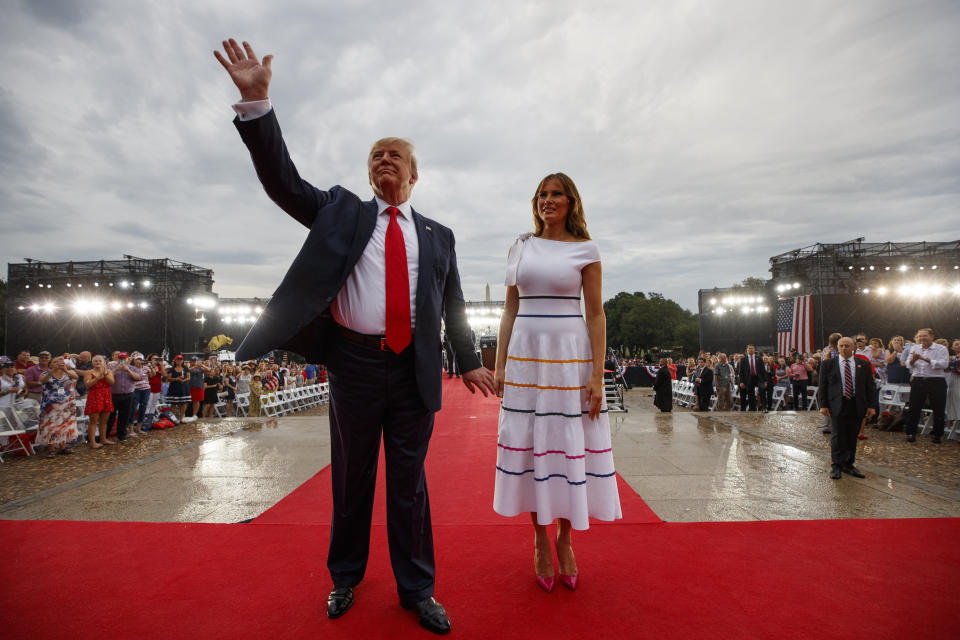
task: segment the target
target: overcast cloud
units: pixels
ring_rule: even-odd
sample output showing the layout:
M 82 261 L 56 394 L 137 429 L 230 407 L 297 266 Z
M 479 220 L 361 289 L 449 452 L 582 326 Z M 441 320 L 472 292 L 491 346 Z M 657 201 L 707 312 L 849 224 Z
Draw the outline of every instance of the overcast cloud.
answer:
M 418 210 L 454 229 L 466 298 L 481 299 L 486 282 L 501 299 L 505 254 L 514 237 L 532 226 L 529 199 L 543 174 L 564 170 L 578 183 L 591 233 L 602 249 L 607 299 L 619 291 L 658 291 L 695 311 L 697 289 L 734 284 L 748 276 L 768 277 L 769 256 L 818 242 L 960 239 L 960 2 L 826 1 L 505 2 L 310 0 L 157 2 L 4 0 L 0 5 L 0 220 L 0 257 L 5 261 L 119 259 L 122 254 L 179 259 L 215 269 L 216 292 L 225 297 L 267 296 L 275 289 L 307 233 L 264 196 L 231 120 L 236 90 L 211 53 L 225 36 L 247 39 L 259 55 L 275 54 L 271 97 L 300 173 L 322 189 L 339 183 L 368 199 L 365 156 L 372 140 L 388 135 L 406 136 L 416 143 L 422 172 L 411 201 Z

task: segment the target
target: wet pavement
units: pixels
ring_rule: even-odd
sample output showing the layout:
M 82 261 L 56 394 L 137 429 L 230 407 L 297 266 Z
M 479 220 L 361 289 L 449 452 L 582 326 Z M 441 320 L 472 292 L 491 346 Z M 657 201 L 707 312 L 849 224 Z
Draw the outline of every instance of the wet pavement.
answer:
M 869 431 L 870 439 L 860 444 L 858 466 L 868 478 L 829 479 L 829 437 L 821 434 L 819 415 L 787 412 L 760 415 L 725 412 L 702 414 L 679 410 L 664 415 L 653 409 L 648 388 L 626 392 L 627 414 L 610 414 L 617 470 L 663 520 L 680 522 L 701 521 L 959 516 L 960 512 L 960 443 L 951 440 L 938 447 L 921 437 L 914 446 L 904 442 L 903 435 Z M 91 451 L 81 447 L 77 454 L 49 460 L 42 458 L 12 459 L 0 467 L 0 519 L 134 520 L 156 522 L 236 522 L 256 517 L 329 463 L 330 451 L 326 411 L 323 407 L 277 420 L 217 419 L 182 425 L 109 450 Z

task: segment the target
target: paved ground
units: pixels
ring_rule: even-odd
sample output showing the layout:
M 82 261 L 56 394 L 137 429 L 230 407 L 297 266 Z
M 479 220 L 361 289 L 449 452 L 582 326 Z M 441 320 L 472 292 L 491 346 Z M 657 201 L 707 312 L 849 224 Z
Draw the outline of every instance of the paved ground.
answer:
M 870 439 L 861 444 L 858 465 L 868 476 L 864 481 L 845 476 L 840 481 L 829 480 L 829 445 L 814 414 L 777 413 L 764 415 L 733 412 L 702 414 L 681 410 L 662 415 L 652 407 L 648 389 L 635 389 L 627 393 L 628 414 L 610 414 L 617 469 L 658 515 L 669 522 L 870 517 L 928 517 L 960 515 L 960 443 L 951 440 L 937 448 L 924 437 L 915 445 L 904 443 L 902 434 L 869 433 Z M 11 459 L 0 467 L 0 519 L 136 520 L 162 522 L 235 522 L 257 516 L 329 463 L 329 439 L 325 408 L 268 422 L 242 419 L 202 421 L 149 436 L 120 448 L 98 451 L 80 450 L 76 455 L 47 458 Z

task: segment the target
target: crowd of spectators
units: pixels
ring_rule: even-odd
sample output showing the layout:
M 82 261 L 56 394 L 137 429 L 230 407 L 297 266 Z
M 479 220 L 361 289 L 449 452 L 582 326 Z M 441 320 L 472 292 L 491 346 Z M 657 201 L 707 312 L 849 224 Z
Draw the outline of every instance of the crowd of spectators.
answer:
M 784 395 L 781 410 L 808 410 L 808 387 L 818 387 L 820 366 L 826 359 L 838 357 L 837 343 L 843 334 L 832 333 L 825 348 L 811 352 L 799 352 L 794 349 L 785 354 L 765 352 L 756 353 L 756 363 L 762 367 L 758 380 L 755 404 L 745 379 L 750 374 L 740 366 L 741 361 L 753 354 L 753 345 L 748 345 L 745 351 L 731 354 L 702 351 L 696 356 L 674 362 L 673 358 L 661 358 L 659 366 L 667 366 L 673 380 L 686 379 L 693 384 L 699 397 L 717 396 L 716 411 L 733 409 L 733 391 L 739 387 L 740 409 L 766 412 L 775 410 L 774 393 L 777 387 L 783 387 Z M 960 338 L 951 340 L 935 337 L 932 329 L 921 329 L 910 339 L 897 335 L 885 341 L 862 333 L 855 334 L 856 356 L 869 362 L 878 392 L 885 385 L 911 385 L 910 407 L 918 413 L 925 406 L 933 411 L 934 434 L 943 433 L 944 425 L 960 422 Z M 621 367 L 646 365 L 642 358 L 625 358 L 616 363 Z M 861 426 L 859 438 L 867 439 L 865 420 Z M 906 415 L 907 429 L 916 416 Z M 829 418 L 824 423 L 824 431 L 829 433 Z M 709 410 L 700 404 L 697 410 Z M 709 384 L 711 389 L 700 389 Z M 939 376 L 945 383 L 937 382 Z
M 53 357 L 45 350 L 33 356 L 24 349 L 13 359 L 0 355 L 0 412 L 12 429 L 21 429 L 35 419 L 37 426 L 35 445 L 45 445 L 48 458 L 73 453 L 69 445 L 78 441 L 78 404 L 82 409 L 82 415 L 88 416 L 87 441 L 92 450 L 114 445 L 149 434 L 161 408 L 170 410 L 178 423 L 213 417 L 216 406 L 221 403 L 227 417 L 234 415 L 237 396 L 249 396 L 248 416 L 261 415 L 260 394 L 272 391 L 326 382 L 326 370 L 322 365 L 275 362 L 273 358 L 238 363 L 219 360 L 216 355 L 205 359 L 193 356 L 188 363 L 180 354 L 168 362 L 156 353 L 113 351 L 110 355 L 94 355 L 90 352 L 66 353 Z

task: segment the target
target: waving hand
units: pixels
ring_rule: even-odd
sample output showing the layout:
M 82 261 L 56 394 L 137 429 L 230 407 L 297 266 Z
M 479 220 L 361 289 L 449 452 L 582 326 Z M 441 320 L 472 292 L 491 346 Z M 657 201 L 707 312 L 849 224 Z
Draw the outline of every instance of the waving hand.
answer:
M 271 66 L 273 55 L 267 55 L 260 61 L 256 56 L 250 44 L 244 41 L 242 49 L 234 38 L 222 42 L 226 58 L 218 51 L 214 51 L 215 57 L 227 71 L 240 92 L 243 101 L 263 100 L 268 98 L 268 89 L 272 75 Z

